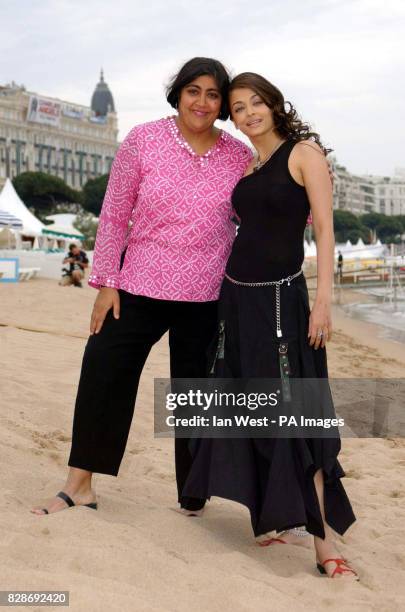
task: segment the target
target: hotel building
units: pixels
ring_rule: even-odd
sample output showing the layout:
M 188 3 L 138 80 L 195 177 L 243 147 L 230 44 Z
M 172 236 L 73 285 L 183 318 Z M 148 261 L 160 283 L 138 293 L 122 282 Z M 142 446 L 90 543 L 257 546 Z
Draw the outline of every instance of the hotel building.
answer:
M 24 86 L 13 83 L 0 87 L 0 189 L 8 176 L 11 179 L 26 171 L 40 171 L 62 178 L 71 188 L 80 189 L 89 180 L 109 172 L 117 147 L 118 126 L 113 97 L 101 71 L 100 80 L 93 93 L 89 107 L 27 91 Z

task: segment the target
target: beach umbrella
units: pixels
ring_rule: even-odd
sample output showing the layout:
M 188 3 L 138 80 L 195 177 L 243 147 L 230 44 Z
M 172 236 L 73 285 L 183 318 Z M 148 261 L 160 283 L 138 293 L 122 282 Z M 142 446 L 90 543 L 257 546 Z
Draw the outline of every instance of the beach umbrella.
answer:
M 14 229 L 20 229 L 20 231 L 23 227 L 23 224 L 21 220 L 12 214 L 6 211 L 2 210 L 0 210 L 0 227 L 8 227 Z

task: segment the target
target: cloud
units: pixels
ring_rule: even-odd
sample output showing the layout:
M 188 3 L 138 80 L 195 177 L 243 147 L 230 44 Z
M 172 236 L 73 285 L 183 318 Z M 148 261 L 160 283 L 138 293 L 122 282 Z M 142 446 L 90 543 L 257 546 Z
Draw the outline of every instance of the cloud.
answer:
M 0 40 L 0 68 L 4 81 L 15 80 L 44 95 L 53 95 L 78 103 L 89 104 L 102 65 L 115 100 L 122 138 L 134 124 L 172 113 L 164 98 L 164 86 L 183 61 L 195 55 L 218 57 L 234 72 L 253 70 L 263 74 L 281 88 L 286 97 L 294 102 L 303 118 L 315 123 L 324 140 L 334 148 L 340 162 L 355 172 L 369 171 L 378 174 L 391 174 L 395 166 L 405 166 L 402 137 L 405 132 L 405 117 L 402 109 L 405 87 L 402 77 L 405 55 L 405 4 L 400 0 L 387 0 L 383 3 L 372 0 L 288 0 L 258 5 L 246 0 L 208 0 L 198 4 L 180 0 L 151 2 L 91 0 L 83 3 L 78 0 L 23 0 L 18 3 L 10 3 L 2 19 L 2 36 Z

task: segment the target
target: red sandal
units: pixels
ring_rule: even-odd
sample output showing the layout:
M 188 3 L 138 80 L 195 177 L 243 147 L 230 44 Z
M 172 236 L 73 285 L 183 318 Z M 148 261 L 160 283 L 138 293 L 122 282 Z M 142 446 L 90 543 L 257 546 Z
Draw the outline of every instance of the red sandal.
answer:
M 258 542 L 256 543 L 260 546 L 262 546 L 262 547 L 271 545 L 271 544 L 276 542 L 277 543 L 287 544 L 288 543 L 284 540 L 280 538 L 269 538 L 269 539 Z
M 343 558 L 330 558 L 321 563 L 317 563 L 317 567 L 320 573 L 327 576 L 327 572 L 324 566 L 326 563 L 333 562 L 337 565 L 330 577 L 334 578 L 336 574 L 343 574 L 348 572 L 353 574 L 356 578 L 356 580 L 360 580 L 356 572 L 348 566 L 347 561 Z M 345 564 L 348 567 L 340 567 Z

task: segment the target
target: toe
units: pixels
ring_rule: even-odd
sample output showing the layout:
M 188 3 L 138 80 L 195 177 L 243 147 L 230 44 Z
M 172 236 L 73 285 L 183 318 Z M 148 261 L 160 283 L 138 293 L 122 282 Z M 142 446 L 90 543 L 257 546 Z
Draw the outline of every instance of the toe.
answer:
M 53 500 L 42 506 L 34 507 L 31 511 L 38 515 L 46 515 L 54 513 L 64 509 L 66 507 L 68 507 L 63 501 L 58 498 L 54 498 Z

